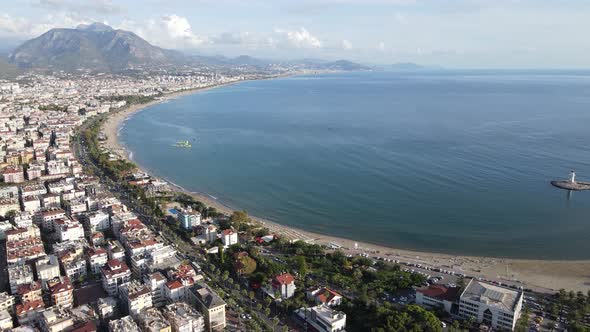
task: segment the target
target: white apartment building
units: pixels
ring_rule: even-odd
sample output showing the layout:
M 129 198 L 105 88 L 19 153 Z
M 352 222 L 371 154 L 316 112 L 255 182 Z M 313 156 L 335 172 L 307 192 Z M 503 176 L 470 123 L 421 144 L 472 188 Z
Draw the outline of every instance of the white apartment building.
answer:
M 9 282 L 11 294 L 16 294 L 17 292 L 18 286 L 25 284 L 30 284 L 33 280 L 33 271 L 29 265 L 14 266 L 8 267 L 8 272 Z
M 68 261 L 62 261 L 62 265 L 66 276 L 72 280 L 77 280 L 83 277 L 87 277 L 87 270 L 86 261 L 81 258 Z
M 20 212 L 13 218 L 12 222 L 16 227 L 21 228 L 25 228 L 30 227 L 33 223 L 33 214 L 32 214 L 28 212 Z
M 107 251 L 102 248 L 98 248 L 88 247 L 86 250 L 86 254 L 89 268 L 91 273 L 97 275 L 101 273 L 101 268 L 107 263 L 108 259 Z
M 60 242 L 71 241 L 79 240 L 84 238 L 84 230 L 82 226 L 78 221 L 68 220 L 55 220 L 55 226 L 57 234 L 58 239 Z
M 484 282 L 472 279 L 460 296 L 459 312 L 459 316 L 465 319 L 472 318 L 479 322 L 497 329 L 513 330 L 521 312 L 523 301 L 523 292 L 498 286 Z
M 13 321 L 11 316 L 9 312 L 5 309 L 0 309 L 0 331 L 3 331 L 8 330 L 13 328 Z
M 325 305 L 319 305 L 319 306 L 308 308 L 303 308 L 299 309 L 295 312 L 300 324 L 304 324 L 306 323 L 312 326 L 316 330 L 320 332 L 333 332 L 344 331 L 346 326 L 346 314 L 340 311 L 335 310 Z
M 144 332 L 171 332 L 171 325 L 158 309 L 154 308 L 150 308 L 141 312 L 137 318 Z
M 97 300 L 97 304 L 98 314 L 101 319 L 105 320 L 115 315 L 117 311 L 118 303 L 117 299 L 116 299 L 112 297 L 106 297 L 104 298 L 100 298 Z
M 49 255 L 44 258 L 37 261 L 36 262 L 37 279 L 41 281 L 44 287 L 46 281 L 60 276 L 60 269 L 58 257 L 54 255 Z
M 132 316 L 125 316 L 120 319 L 116 320 L 111 320 L 109 323 L 109 331 L 112 332 L 142 332 L 142 331 L 139 327 L 131 317 Z
M 105 266 L 101 268 L 102 278 L 102 282 L 104 290 L 111 296 L 117 296 L 118 292 L 118 287 L 125 283 L 131 282 L 131 272 L 126 264 L 116 259 L 111 259 L 113 260 L 109 260 Z
M 145 284 L 150 288 L 152 296 L 152 303 L 154 307 L 162 307 L 167 301 L 165 292 L 164 288 L 167 280 L 160 272 L 155 272 L 150 274 L 146 274 L 143 279 L 144 284 Z
M 4 293 L 0 293 L 0 310 L 7 310 L 10 314 L 14 313 L 15 297 L 11 295 L 10 295 L 6 292 L 2 292 Z
M 119 292 L 120 298 L 124 306 L 126 306 L 127 313 L 133 317 L 137 317 L 141 311 L 152 307 L 152 301 L 151 290 L 147 286 L 142 284 L 136 280 L 132 280 L 131 282 L 124 284 L 119 287 Z
M 97 231 L 104 231 L 110 229 L 110 219 L 109 215 L 102 211 L 95 211 L 89 212 L 84 214 L 81 218 L 84 222 L 84 226 L 88 229 L 90 233 Z
M 190 305 L 185 303 L 180 302 L 167 305 L 163 313 L 171 324 L 173 332 L 203 332 L 205 329 L 204 317 Z
M 68 311 L 61 307 L 57 306 L 53 306 L 42 311 L 40 317 L 40 325 L 43 332 L 58 332 L 70 330 L 74 325 L 74 320 L 72 316 Z
M 196 226 L 200 225 L 201 221 L 201 214 L 197 211 L 193 211 L 190 209 L 182 209 L 178 212 L 177 217 L 180 225 L 183 229 L 187 230 L 191 230 Z
M 238 244 L 238 233 L 231 229 L 227 229 L 222 232 L 222 242 L 226 248 L 232 245 L 237 244 Z

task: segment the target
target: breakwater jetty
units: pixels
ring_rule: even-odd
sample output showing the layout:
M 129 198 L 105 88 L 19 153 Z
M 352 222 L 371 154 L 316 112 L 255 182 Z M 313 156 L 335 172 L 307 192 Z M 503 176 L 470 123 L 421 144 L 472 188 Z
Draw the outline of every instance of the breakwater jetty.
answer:
M 562 189 L 568 190 L 579 191 L 590 190 L 590 182 L 586 182 L 576 181 L 575 177 L 576 177 L 575 171 L 572 170 L 570 173 L 570 177 L 569 180 L 557 180 L 551 181 L 551 184 L 556 187 Z

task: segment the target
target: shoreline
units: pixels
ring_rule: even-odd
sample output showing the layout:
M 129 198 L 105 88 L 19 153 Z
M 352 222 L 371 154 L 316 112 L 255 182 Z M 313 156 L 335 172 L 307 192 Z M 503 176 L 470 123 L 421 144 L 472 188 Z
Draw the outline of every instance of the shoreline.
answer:
M 590 260 L 576 260 L 568 261 L 468 256 L 416 251 L 392 248 L 387 246 L 356 241 L 344 238 L 311 232 L 254 216 L 249 217 L 265 226 L 273 233 L 280 234 L 290 239 L 299 239 L 314 243 L 326 245 L 336 244 L 342 247 L 343 251 L 354 255 L 363 252 L 376 256 L 385 257 L 400 261 L 420 264 L 432 267 L 438 267 L 471 276 L 484 278 L 505 283 L 522 284 L 531 289 L 547 293 L 564 289 L 584 292 L 590 290 Z M 125 159 L 135 163 L 132 159 L 132 152 L 122 145 L 118 135 L 125 122 L 134 114 L 154 105 L 180 97 L 242 82 L 236 81 L 212 86 L 181 91 L 165 95 L 160 99 L 149 103 L 132 105 L 121 111 L 110 114 L 101 127 L 101 131 L 107 136 L 107 140 L 100 144 Z M 205 193 L 192 192 L 160 176 L 156 176 L 165 180 L 177 191 L 188 194 L 207 205 L 215 207 L 218 211 L 228 214 L 232 213 L 233 209 Z M 138 168 L 147 173 L 152 174 L 141 166 L 136 164 Z M 359 249 L 354 249 L 356 243 Z

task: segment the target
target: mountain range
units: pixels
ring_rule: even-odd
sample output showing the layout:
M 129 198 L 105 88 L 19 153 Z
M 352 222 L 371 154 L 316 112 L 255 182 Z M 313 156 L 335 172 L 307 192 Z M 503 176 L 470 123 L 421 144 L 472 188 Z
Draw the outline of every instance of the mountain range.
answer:
M 221 56 L 206 56 L 185 54 L 178 51 L 165 49 L 153 45 L 132 32 L 113 28 L 101 23 L 94 23 L 87 25 L 81 25 L 73 29 L 69 28 L 58 28 L 49 30 L 40 36 L 25 42 L 12 51 L 8 58 L 9 62 L 25 69 L 43 69 L 73 71 L 81 69 L 98 71 L 113 72 L 121 71 L 131 68 L 160 68 L 172 66 L 192 66 L 205 64 L 218 66 L 237 65 L 245 65 L 255 67 L 264 67 L 276 62 L 245 56 L 240 56 L 236 58 L 229 58 Z M 303 61 L 280 62 L 284 64 L 303 64 L 317 70 L 327 69 L 336 70 L 361 70 L 369 68 L 349 61 L 340 60 L 332 62 L 320 61 L 311 63 Z

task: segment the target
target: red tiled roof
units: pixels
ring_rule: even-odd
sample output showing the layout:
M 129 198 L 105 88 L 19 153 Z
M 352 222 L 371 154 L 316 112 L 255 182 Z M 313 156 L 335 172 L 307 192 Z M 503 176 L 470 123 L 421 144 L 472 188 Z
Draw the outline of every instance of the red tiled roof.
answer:
M 277 275 L 274 279 L 274 281 L 280 284 L 284 285 L 291 284 L 293 281 L 294 283 L 294 277 L 289 273 L 283 273 L 285 274 Z
M 73 291 L 73 287 L 68 277 L 64 277 L 62 281 L 54 284 L 50 286 L 50 290 L 51 294 L 61 293 L 62 292 L 69 291 Z
M 73 332 L 93 332 L 97 331 L 97 327 L 96 326 L 92 321 L 88 321 L 70 331 Z
M 459 295 L 460 288 L 458 287 L 449 288 L 442 285 L 431 285 L 430 287 L 417 289 L 416 291 L 421 293 L 429 297 L 444 300 L 452 301 L 456 299 Z
M 33 281 L 33 282 L 26 284 L 20 285 L 17 287 L 17 291 L 18 295 L 22 295 L 21 296 L 30 292 L 37 291 L 41 289 L 41 283 L 38 281 Z
M 331 301 L 334 297 L 339 296 L 341 295 L 337 293 L 328 288 L 323 288 L 317 293 L 316 298 L 323 303 L 327 303 Z
M 174 280 L 166 283 L 166 287 L 167 287 L 172 290 L 175 289 L 177 289 L 183 287 L 183 284 L 178 280 Z
M 44 304 L 42 300 L 35 300 L 33 301 L 29 301 L 22 304 L 17 304 L 16 308 L 16 312 L 17 316 L 19 316 L 28 312 L 35 310 L 44 308 Z

